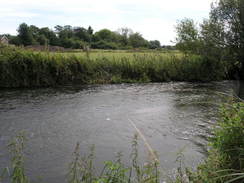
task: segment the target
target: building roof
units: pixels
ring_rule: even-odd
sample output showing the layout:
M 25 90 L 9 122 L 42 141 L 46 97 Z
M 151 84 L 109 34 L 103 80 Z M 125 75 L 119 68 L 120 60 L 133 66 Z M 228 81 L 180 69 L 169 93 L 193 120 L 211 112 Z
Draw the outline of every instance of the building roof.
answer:
M 5 35 L 0 35 L 0 39 L 5 39 L 3 38 L 7 39 L 9 38 Z

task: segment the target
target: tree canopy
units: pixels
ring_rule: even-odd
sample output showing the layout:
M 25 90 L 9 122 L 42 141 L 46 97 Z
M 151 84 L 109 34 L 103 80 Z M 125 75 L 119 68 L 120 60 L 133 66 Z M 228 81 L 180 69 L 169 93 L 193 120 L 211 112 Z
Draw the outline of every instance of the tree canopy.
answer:
M 238 70 L 242 78 L 244 78 L 244 0 L 219 0 L 213 3 L 212 2 L 209 18 L 204 20 L 203 22 L 198 25 L 194 23 L 194 21 L 190 19 L 184 19 L 177 24 L 176 28 L 177 36 L 176 40 L 177 48 L 185 52 L 190 52 L 202 55 L 206 58 L 211 58 L 212 62 L 209 64 L 213 64 L 217 62 L 222 62 L 223 64 L 230 65 L 234 70 Z
M 131 29 L 127 28 L 121 28 L 116 31 L 112 31 L 108 29 L 104 29 L 94 32 L 93 28 L 90 25 L 88 28 L 80 27 L 73 27 L 69 25 L 62 26 L 60 25 L 56 25 L 53 30 L 47 27 L 40 28 L 34 25 L 29 26 L 25 23 L 19 24 L 18 32 L 18 36 L 10 36 L 10 43 L 18 45 L 22 45 L 26 46 L 31 45 L 45 45 L 60 46 L 66 48 L 70 48 L 77 49 L 82 48 L 86 46 L 90 46 L 91 48 L 102 49 L 117 49 L 140 48 L 147 48 L 152 49 L 161 48 L 161 44 L 158 40 L 148 41 L 138 32 L 134 33 Z

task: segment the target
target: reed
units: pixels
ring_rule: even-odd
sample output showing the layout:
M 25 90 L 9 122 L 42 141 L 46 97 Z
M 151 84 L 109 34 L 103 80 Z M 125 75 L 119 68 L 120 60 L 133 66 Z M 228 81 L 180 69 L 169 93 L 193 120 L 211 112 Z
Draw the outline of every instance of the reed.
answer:
M 158 82 L 179 81 L 208 81 L 226 79 L 226 66 L 222 63 L 217 63 L 207 58 L 195 55 L 185 55 L 178 52 L 164 53 L 158 52 L 140 53 L 120 52 L 92 53 L 87 56 L 86 54 L 74 53 L 61 53 L 35 52 L 15 47 L 8 47 L 0 46 L 0 87 L 42 87 L 62 85 L 73 84 L 91 84 L 114 83 Z
M 218 123 L 214 131 L 214 136 L 210 140 L 210 148 L 209 155 L 205 162 L 199 166 L 197 171 L 189 174 L 189 179 L 193 182 L 206 183 L 204 182 L 213 183 L 237 183 L 244 182 L 244 137 L 244 102 L 236 102 L 238 103 L 229 104 L 222 107 L 220 118 Z

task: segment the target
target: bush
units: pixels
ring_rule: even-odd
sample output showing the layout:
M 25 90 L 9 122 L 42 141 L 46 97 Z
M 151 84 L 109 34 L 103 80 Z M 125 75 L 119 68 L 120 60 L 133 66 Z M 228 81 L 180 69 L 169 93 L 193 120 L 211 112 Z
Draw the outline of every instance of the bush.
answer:
M 115 43 L 113 42 L 109 42 L 101 40 L 93 43 L 91 44 L 92 48 L 97 49 L 117 49 L 120 47 Z
M 207 159 L 203 164 L 198 167 L 198 171 L 195 173 L 190 173 L 189 176 L 192 181 L 202 183 L 208 182 L 209 183 L 240 182 L 244 182 L 244 103 L 236 103 L 232 105 L 227 104 L 222 108 L 221 112 L 221 116 L 217 126 L 214 131 L 214 137 L 211 139 L 209 155 Z

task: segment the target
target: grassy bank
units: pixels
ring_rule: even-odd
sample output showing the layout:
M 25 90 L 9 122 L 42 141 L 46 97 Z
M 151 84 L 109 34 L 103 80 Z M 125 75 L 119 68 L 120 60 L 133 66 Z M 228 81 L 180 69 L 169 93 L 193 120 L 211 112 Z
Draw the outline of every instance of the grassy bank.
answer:
M 210 144 L 211 150 L 209 151 L 209 155 L 207 159 L 203 164 L 199 166 L 197 172 L 187 174 L 192 182 L 207 183 L 226 183 L 237 182 L 239 183 L 244 182 L 244 103 L 239 102 L 232 105 L 226 105 L 222 108 L 221 112 L 221 116 L 219 120 L 218 124 L 214 131 L 214 135 L 212 139 L 210 139 Z
M 177 81 L 207 81 L 224 79 L 226 75 L 226 68 L 225 64 L 211 60 L 211 58 L 205 58 L 194 55 L 183 55 L 178 52 L 166 53 L 155 52 L 149 53 L 122 53 L 114 52 L 89 54 L 89 53 L 76 54 L 68 53 L 67 54 L 29 51 L 14 47 L 8 47 L 0 46 L 0 87 L 41 87 L 62 85 L 71 84 L 116 83 L 131 82 L 154 82 Z
M 162 182 L 164 181 L 174 183 L 230 183 L 232 182 L 237 183 L 244 182 L 244 111 L 244 103 L 240 102 L 239 103 L 227 104 L 222 108 L 218 124 L 217 125 L 213 132 L 213 136 L 210 140 L 210 148 L 208 157 L 205 162 L 198 166 L 197 171 L 192 171 L 183 167 L 179 167 L 174 179 L 166 178 L 161 176 L 159 163 L 155 160 L 149 159 L 147 164 L 141 164 L 138 159 L 137 135 L 132 141 L 131 166 L 126 166 L 121 160 L 122 155 L 118 154 L 115 161 L 105 161 L 103 170 L 97 174 L 94 173 L 94 149 L 91 147 L 91 153 L 85 157 L 81 157 L 79 151 L 79 145 L 78 143 L 73 155 L 73 160 L 70 164 L 66 181 L 62 182 L 75 183 L 147 183 L 145 182 L 154 183 Z M 8 180 L 13 183 L 28 183 L 29 179 L 26 175 L 24 165 L 24 136 L 18 136 L 9 146 L 12 157 L 12 164 L 9 170 L 0 175 L 0 180 Z M 179 165 L 182 165 L 181 160 Z

